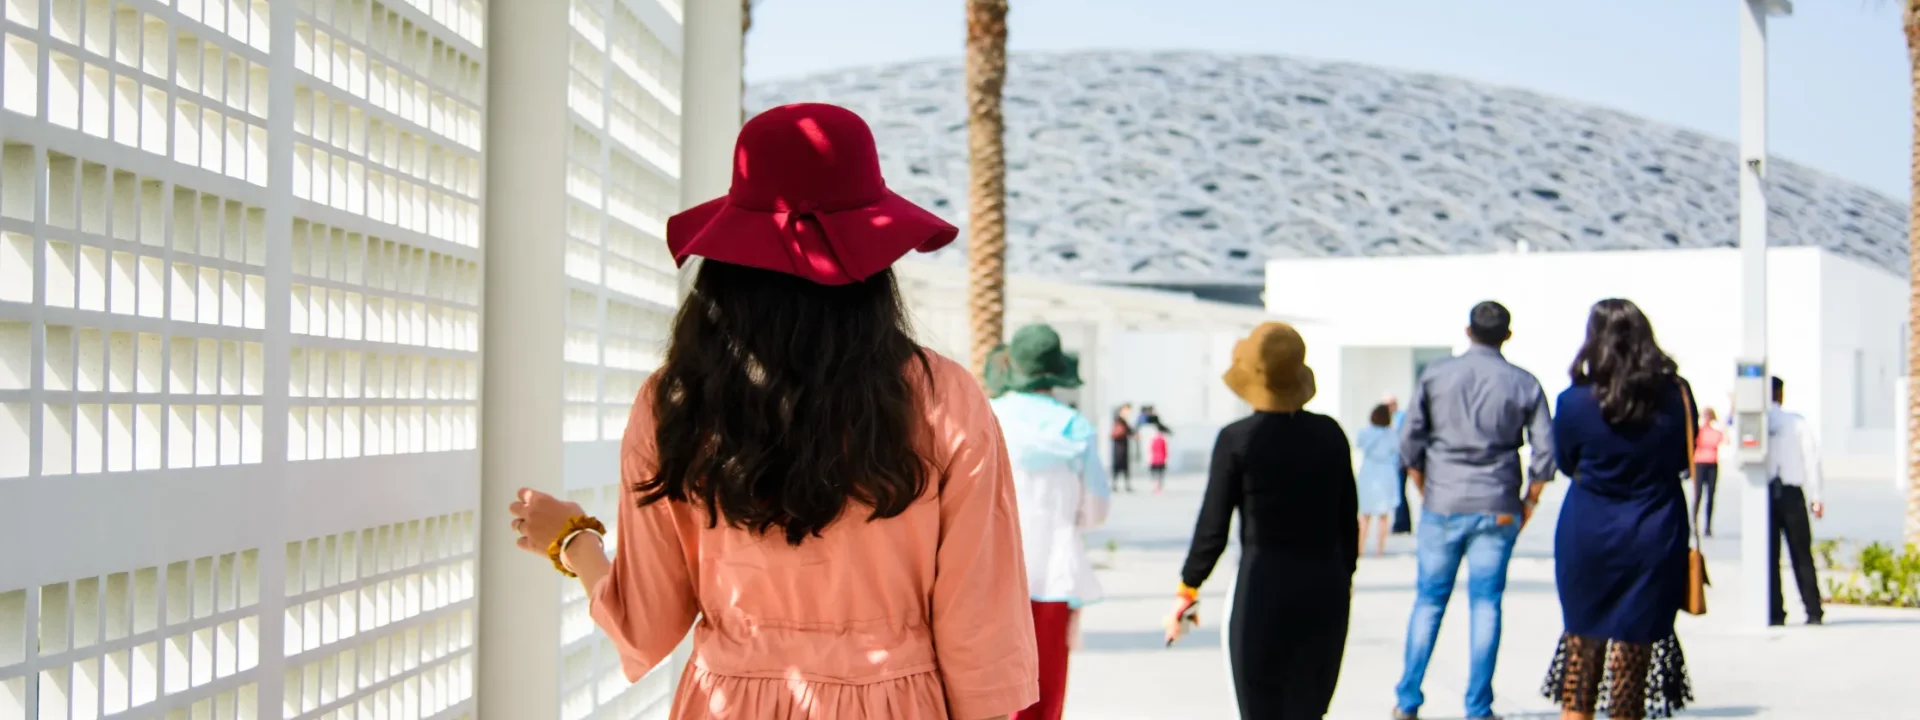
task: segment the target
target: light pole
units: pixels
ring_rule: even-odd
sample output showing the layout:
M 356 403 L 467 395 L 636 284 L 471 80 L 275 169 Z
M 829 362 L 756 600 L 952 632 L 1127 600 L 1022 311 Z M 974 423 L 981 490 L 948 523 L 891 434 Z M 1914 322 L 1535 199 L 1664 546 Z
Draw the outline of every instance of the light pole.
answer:
M 1735 392 L 1737 453 L 1747 481 L 1742 508 L 1742 571 L 1740 614 L 1742 624 L 1763 629 L 1769 623 L 1769 564 L 1775 539 L 1771 531 L 1766 413 L 1770 405 L 1770 375 L 1767 365 L 1767 203 L 1764 184 L 1767 170 L 1766 99 L 1767 80 L 1766 25 L 1768 16 L 1788 16 L 1791 12 L 1791 0 L 1740 0 L 1740 84 L 1739 242 L 1742 277 L 1742 350 L 1736 364 Z

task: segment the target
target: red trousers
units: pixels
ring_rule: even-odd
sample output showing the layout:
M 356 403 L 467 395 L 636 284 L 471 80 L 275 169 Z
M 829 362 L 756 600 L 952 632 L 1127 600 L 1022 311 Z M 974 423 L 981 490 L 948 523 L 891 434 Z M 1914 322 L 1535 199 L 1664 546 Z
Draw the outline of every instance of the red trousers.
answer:
M 1074 610 L 1065 602 L 1036 602 L 1031 602 L 1037 643 L 1040 697 L 1035 704 L 1012 715 L 1011 720 L 1060 720 L 1063 713 L 1066 686 L 1068 675 L 1069 635 Z

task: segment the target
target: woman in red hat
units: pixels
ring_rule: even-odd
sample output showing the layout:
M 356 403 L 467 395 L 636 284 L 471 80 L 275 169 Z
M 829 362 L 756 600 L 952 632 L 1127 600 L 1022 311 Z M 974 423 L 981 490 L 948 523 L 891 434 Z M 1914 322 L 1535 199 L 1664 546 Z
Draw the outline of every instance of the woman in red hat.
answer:
M 1006 717 L 1038 699 L 1035 640 L 1011 469 L 998 425 L 986 398 L 968 370 L 915 344 L 890 266 L 909 251 L 933 251 L 955 239 L 956 229 L 886 189 L 867 124 L 842 107 L 811 104 L 777 107 L 753 119 L 740 132 L 730 193 L 670 219 L 666 239 L 677 262 L 705 258 L 674 327 L 665 360 L 636 399 L 622 444 L 623 493 L 612 560 L 606 557 L 601 524 L 577 505 L 526 489 L 510 507 L 521 545 L 582 582 L 591 599 L 591 616 L 619 648 L 626 677 L 635 681 L 668 656 L 692 626 L 695 644 L 675 697 L 672 718 L 977 719 Z

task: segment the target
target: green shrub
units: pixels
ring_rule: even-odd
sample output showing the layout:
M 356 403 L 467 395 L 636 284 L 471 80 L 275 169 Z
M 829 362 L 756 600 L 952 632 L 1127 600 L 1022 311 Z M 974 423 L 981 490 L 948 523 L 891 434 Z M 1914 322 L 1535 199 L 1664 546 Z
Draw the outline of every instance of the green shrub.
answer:
M 1825 539 L 1813 543 L 1812 551 L 1820 561 L 1821 566 L 1830 569 L 1838 569 L 1835 556 L 1841 545 L 1842 539 Z
M 1828 579 L 1827 592 L 1835 603 L 1905 607 L 1920 607 L 1920 546 L 1909 545 L 1900 552 L 1885 544 L 1876 542 L 1860 549 L 1856 562 L 1846 580 Z

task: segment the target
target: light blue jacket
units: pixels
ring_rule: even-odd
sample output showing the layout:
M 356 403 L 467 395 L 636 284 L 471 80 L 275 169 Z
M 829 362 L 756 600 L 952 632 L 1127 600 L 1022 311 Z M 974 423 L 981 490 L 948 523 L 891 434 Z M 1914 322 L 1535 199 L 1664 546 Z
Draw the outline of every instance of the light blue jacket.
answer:
M 990 401 L 1004 433 L 1014 475 L 1031 597 L 1040 602 L 1068 602 L 1077 607 L 1098 600 L 1102 593 L 1086 550 L 1081 531 L 1105 523 L 1111 491 L 1098 454 L 1095 426 L 1070 407 L 1046 394 L 1009 393 Z

